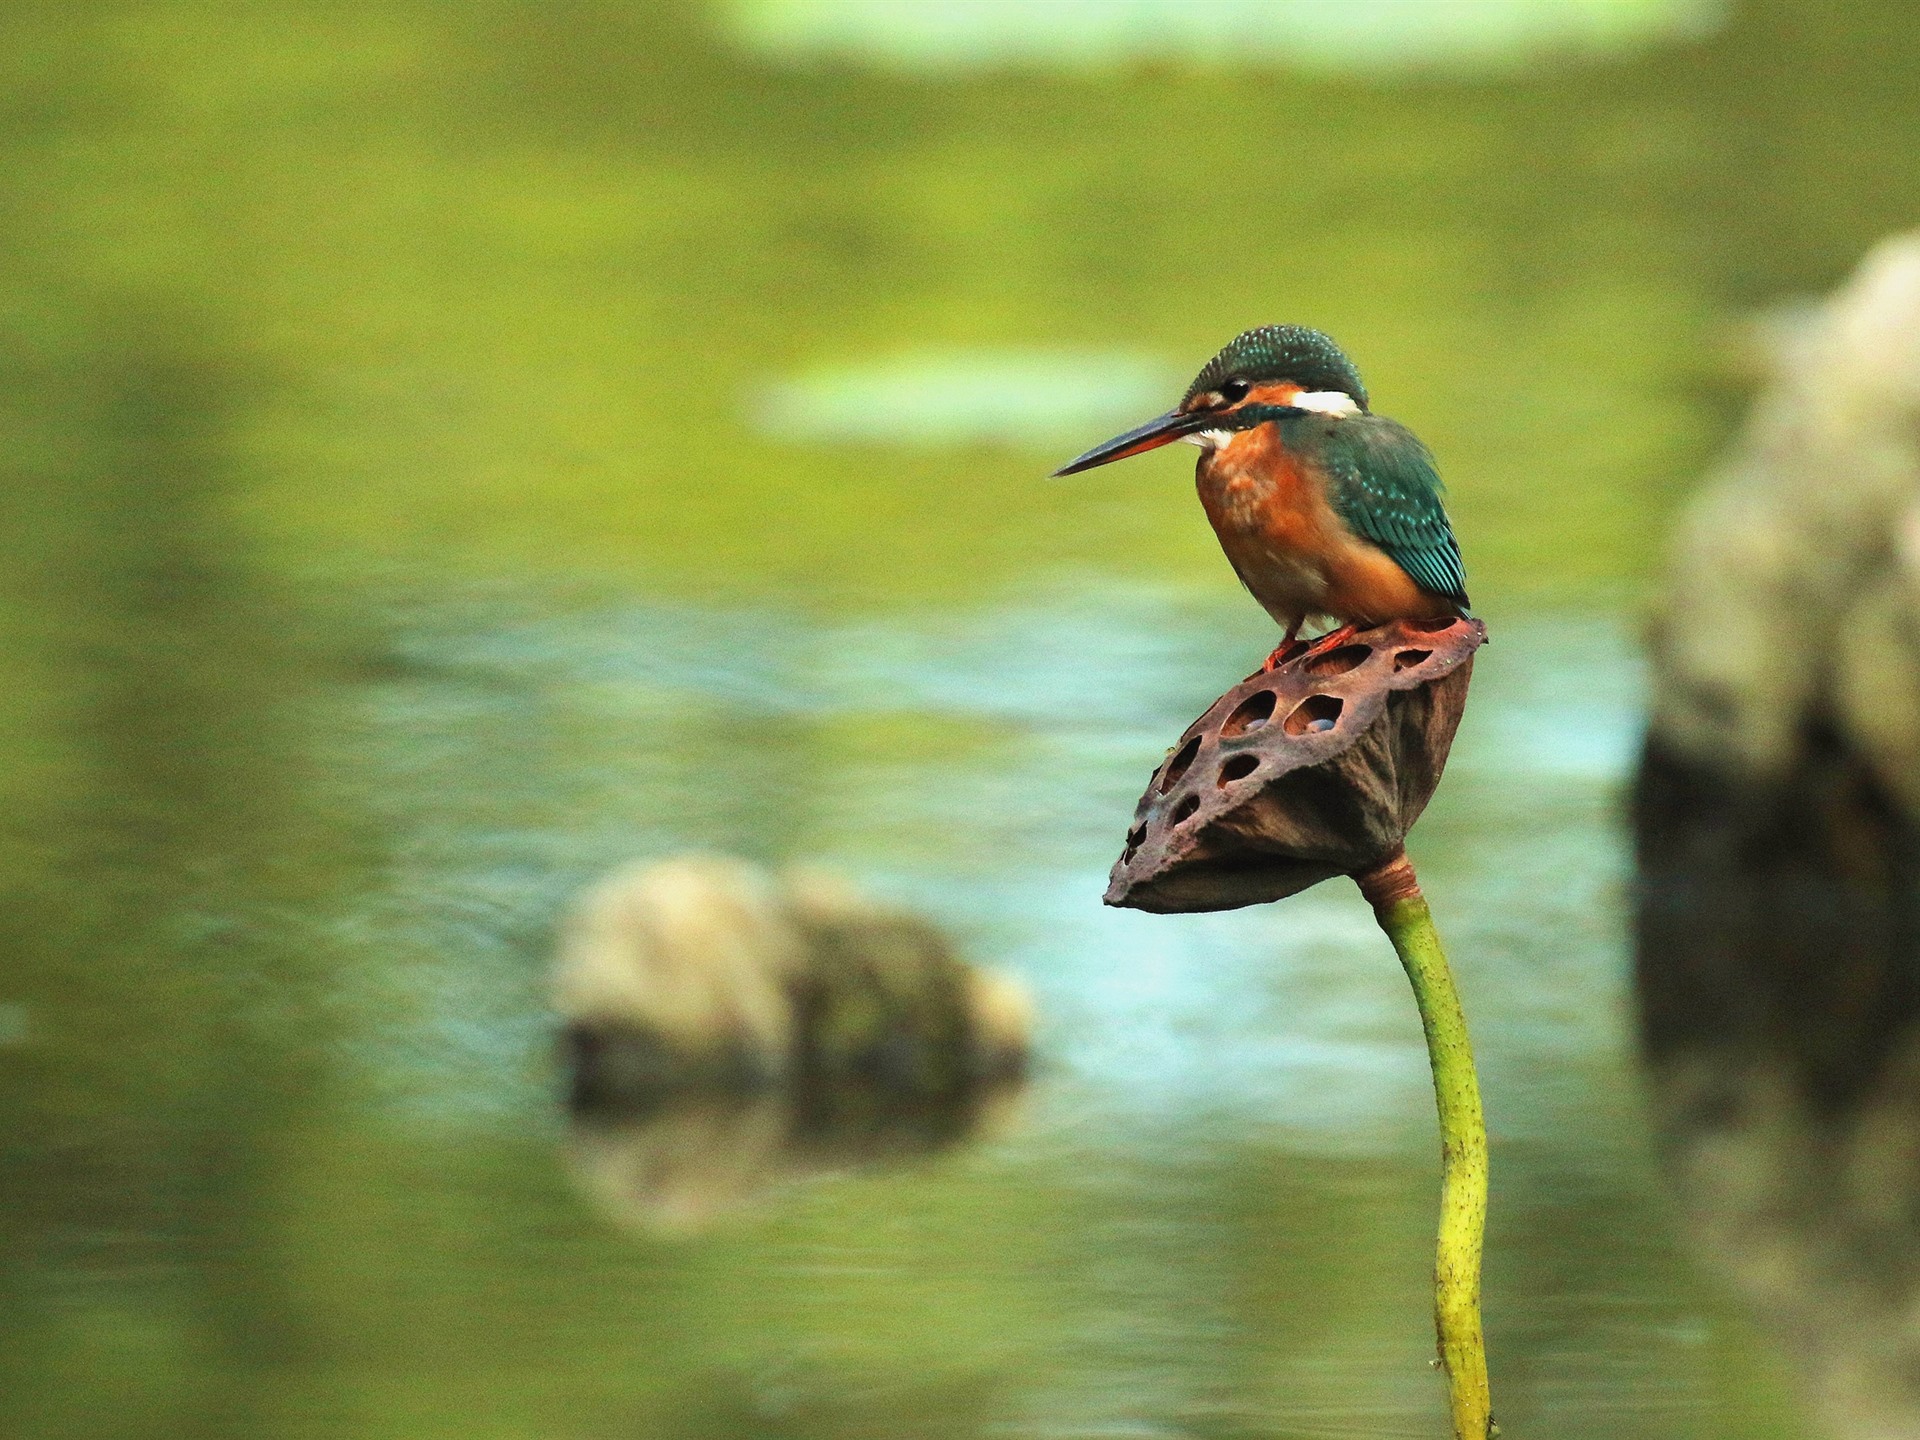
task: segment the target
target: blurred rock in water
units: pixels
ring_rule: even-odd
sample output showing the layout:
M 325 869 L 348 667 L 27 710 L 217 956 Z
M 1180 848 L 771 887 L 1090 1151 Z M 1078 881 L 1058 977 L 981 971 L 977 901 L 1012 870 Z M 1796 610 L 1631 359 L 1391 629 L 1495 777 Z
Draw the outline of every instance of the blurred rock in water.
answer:
M 699 856 L 641 864 L 617 872 L 587 892 L 563 928 L 553 981 L 570 1102 L 576 1108 L 652 1105 L 666 1092 L 866 1083 L 927 1101 L 962 1096 L 981 1086 L 1017 1077 L 1025 1067 L 1031 1018 L 1026 994 L 1015 982 L 959 960 L 941 931 L 919 916 L 876 903 L 831 876 L 804 871 L 777 876 L 739 859 Z
M 689 857 L 617 870 L 586 893 L 563 926 L 553 978 L 553 1003 L 565 1026 L 563 1052 L 574 1104 L 594 1104 L 685 1085 L 746 1085 L 787 1079 L 793 1068 L 796 1030 L 791 992 L 803 967 L 803 941 L 782 892 L 772 877 L 745 862 L 719 857 Z
M 967 1138 L 1010 1104 L 1026 1064 L 1031 1016 L 1026 993 L 1009 979 L 962 962 L 939 929 L 917 915 L 875 903 L 835 876 L 806 870 L 778 876 L 736 858 L 697 856 L 631 866 L 589 890 L 564 928 L 554 978 L 570 1113 L 568 1160 L 583 1189 L 617 1223 L 654 1232 L 693 1231 L 784 1183 L 936 1151 Z
M 943 933 L 922 917 L 872 902 L 837 877 L 818 871 L 794 871 L 784 878 L 784 892 L 802 938 L 804 961 L 788 991 L 795 1003 L 798 1075 L 808 1082 L 869 1081 L 904 1093 L 928 1097 L 952 1096 L 1017 1077 L 1025 1070 L 1032 1016 L 1027 992 L 1008 977 L 958 959 Z
M 1654 703 L 1634 805 L 1639 859 L 1638 976 L 1642 1037 L 1668 1160 L 1697 1237 L 1801 1368 L 1817 1416 L 1833 1434 L 1860 1437 L 1920 1434 L 1920 235 L 1885 242 L 1809 323 L 1788 332 L 1743 438 L 1685 518 L 1654 644 Z

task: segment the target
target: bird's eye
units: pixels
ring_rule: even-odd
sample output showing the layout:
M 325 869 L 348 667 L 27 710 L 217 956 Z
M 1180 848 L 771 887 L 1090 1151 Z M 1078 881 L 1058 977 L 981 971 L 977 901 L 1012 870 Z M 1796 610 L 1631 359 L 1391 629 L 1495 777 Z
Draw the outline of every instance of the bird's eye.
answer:
M 1246 398 L 1251 388 L 1249 382 L 1243 379 L 1235 378 L 1227 381 L 1220 386 L 1219 392 L 1225 404 L 1234 404 Z

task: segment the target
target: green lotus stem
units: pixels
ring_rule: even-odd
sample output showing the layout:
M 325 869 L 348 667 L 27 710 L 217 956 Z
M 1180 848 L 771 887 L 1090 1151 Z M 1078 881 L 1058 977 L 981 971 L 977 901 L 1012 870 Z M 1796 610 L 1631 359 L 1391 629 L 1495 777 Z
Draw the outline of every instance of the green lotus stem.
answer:
M 1493 1420 L 1480 1309 L 1481 1270 L 1488 1190 L 1488 1145 L 1469 1033 L 1456 988 L 1429 909 L 1403 850 L 1374 869 L 1354 877 L 1392 943 L 1413 988 L 1423 1026 L 1433 1078 L 1442 1140 L 1442 1189 L 1435 1275 L 1435 1318 L 1439 1360 L 1447 1379 L 1455 1440 L 1486 1440 L 1499 1434 Z

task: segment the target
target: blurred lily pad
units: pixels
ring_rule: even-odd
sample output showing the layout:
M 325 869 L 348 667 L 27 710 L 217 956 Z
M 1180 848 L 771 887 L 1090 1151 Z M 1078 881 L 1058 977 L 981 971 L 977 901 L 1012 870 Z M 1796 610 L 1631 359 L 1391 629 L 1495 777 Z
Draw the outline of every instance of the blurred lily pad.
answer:
M 1725 15 L 1725 0 L 1216 0 L 1201 6 L 1182 0 L 961 0 L 731 0 L 732 30 L 749 47 L 782 57 L 843 56 L 908 68 L 961 68 L 1033 63 L 1075 65 L 1170 59 L 1359 70 L 1416 66 L 1498 67 L 1553 53 L 1605 53 L 1711 32 Z
M 1123 428 L 1168 407 L 1178 396 L 1186 377 L 1166 360 L 1134 354 L 982 350 L 910 353 L 881 364 L 815 371 L 769 388 L 751 417 L 757 429 L 775 438 L 809 441 L 878 441 L 911 445 L 945 445 L 986 442 L 1036 446 L 1088 442 L 1102 427 Z

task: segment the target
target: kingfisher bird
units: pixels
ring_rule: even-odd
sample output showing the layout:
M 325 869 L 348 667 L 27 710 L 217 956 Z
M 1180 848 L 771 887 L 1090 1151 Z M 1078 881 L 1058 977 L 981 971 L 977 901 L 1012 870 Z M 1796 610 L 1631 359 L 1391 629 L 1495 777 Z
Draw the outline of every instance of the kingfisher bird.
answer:
M 1287 657 L 1308 619 L 1324 616 L 1336 623 L 1313 647 L 1338 645 L 1358 630 L 1396 619 L 1436 619 L 1470 615 L 1461 553 L 1442 503 L 1443 485 L 1429 449 L 1405 426 L 1373 412 L 1355 364 L 1325 333 L 1298 325 L 1267 325 L 1241 333 L 1202 368 L 1177 408 L 1079 456 L 1053 473 L 1067 476 L 1185 439 L 1202 449 L 1195 473 L 1199 499 L 1241 583 L 1286 632 L 1267 668 Z

